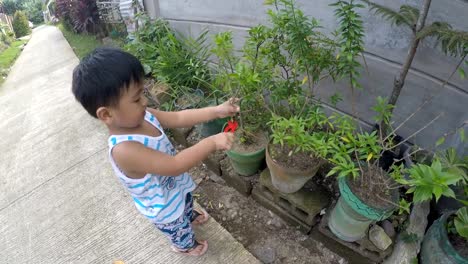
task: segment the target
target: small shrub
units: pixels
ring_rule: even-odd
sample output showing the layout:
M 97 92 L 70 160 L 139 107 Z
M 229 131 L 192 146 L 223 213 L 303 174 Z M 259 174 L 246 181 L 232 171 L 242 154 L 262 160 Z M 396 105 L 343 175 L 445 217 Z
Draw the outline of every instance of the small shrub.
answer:
M 16 37 L 19 38 L 27 35 L 31 33 L 31 28 L 30 30 L 28 20 L 25 14 L 21 11 L 17 11 L 14 16 L 13 23 L 13 27 Z
M 97 7 L 95 0 L 79 0 L 75 1 L 71 0 L 56 0 L 56 5 L 57 15 L 66 25 L 72 28 L 74 32 L 79 33 L 97 33 L 100 23 L 99 15 Z

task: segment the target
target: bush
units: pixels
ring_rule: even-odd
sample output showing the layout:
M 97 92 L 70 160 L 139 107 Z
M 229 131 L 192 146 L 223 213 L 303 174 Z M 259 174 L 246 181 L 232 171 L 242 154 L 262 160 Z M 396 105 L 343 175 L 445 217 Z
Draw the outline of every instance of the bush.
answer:
M 57 16 L 68 26 L 72 28 L 76 33 L 97 33 L 100 22 L 99 15 L 97 7 L 95 0 L 56 0 L 56 4 Z
M 16 11 L 14 16 L 13 23 L 13 27 L 16 37 L 19 38 L 27 35 L 31 33 L 31 29 L 29 27 L 29 23 L 27 18 L 23 11 Z
M 43 5 L 41 0 L 31 0 L 23 3 L 23 8 L 26 14 L 30 21 L 34 23 L 36 25 L 44 22 L 42 10 L 42 5 Z
M 8 15 L 14 15 L 16 11 L 22 10 L 21 2 L 20 1 L 12 0 L 4 0 L 1 5 L 2 5 L 4 12 Z

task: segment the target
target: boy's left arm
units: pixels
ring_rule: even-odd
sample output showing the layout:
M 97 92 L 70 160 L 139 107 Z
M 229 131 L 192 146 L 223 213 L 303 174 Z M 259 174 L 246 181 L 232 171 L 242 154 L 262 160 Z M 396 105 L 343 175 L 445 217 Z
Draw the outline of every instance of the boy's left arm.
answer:
M 149 112 L 156 116 L 156 117 L 164 128 L 178 128 L 191 127 L 197 124 L 206 122 L 215 119 L 219 118 L 223 118 L 235 115 L 240 109 L 237 104 L 238 100 L 231 98 L 231 99 L 218 106 L 207 107 L 199 109 L 191 109 L 174 112 L 168 112 L 156 110 L 157 109 L 148 108 Z

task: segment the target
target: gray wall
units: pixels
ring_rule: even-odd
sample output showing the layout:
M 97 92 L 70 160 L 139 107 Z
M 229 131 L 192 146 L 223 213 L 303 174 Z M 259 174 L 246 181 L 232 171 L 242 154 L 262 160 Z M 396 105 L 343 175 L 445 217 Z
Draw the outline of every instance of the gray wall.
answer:
M 457 74 L 444 89 L 441 85 L 457 65 L 457 59 L 443 55 L 433 44 L 432 40 L 426 40 L 420 46 L 396 107 L 394 122 L 398 124 L 417 109 L 419 105 L 432 95 L 436 95 L 434 100 L 429 103 L 398 131 L 402 136 L 408 137 L 443 111 L 443 116 L 415 137 L 412 142 L 431 148 L 440 136 L 461 126 L 468 120 L 468 79 L 461 80 Z M 261 0 L 146 0 L 146 5 L 153 7 L 151 13 L 153 17 L 159 16 L 167 19 L 176 30 L 186 34 L 196 35 L 207 28 L 213 33 L 231 30 L 234 34 L 236 47 L 241 47 L 248 28 L 254 25 L 267 22 L 266 7 Z M 358 115 L 365 125 L 373 123 L 372 118 L 374 114 L 371 110 L 377 96 L 389 96 L 393 85 L 393 79 L 408 51 L 410 32 L 404 28 L 393 27 L 389 23 L 374 15 L 366 9 L 361 10 L 365 25 L 366 34 L 365 41 L 365 56 L 369 71 L 363 71 L 361 81 L 364 89 L 356 93 Z M 468 2 L 464 0 L 433 0 L 427 22 L 439 20 L 449 22 L 457 29 L 468 31 Z M 319 20 L 326 33 L 337 28 L 337 21 L 333 14 L 333 8 L 328 6 L 333 0 L 297 0 L 298 4 L 306 14 Z M 332 94 L 339 90 L 345 100 L 337 105 L 339 112 L 351 113 L 350 92 L 342 83 L 323 82 L 320 87 L 318 95 L 327 103 Z M 405 2 L 420 7 L 422 0 L 374 0 L 376 2 L 395 9 Z

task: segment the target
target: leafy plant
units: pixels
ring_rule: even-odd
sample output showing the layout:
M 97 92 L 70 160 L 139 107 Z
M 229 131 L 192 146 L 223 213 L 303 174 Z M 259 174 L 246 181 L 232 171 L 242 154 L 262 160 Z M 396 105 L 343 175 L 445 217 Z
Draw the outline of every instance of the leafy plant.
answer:
M 262 88 L 268 85 L 269 72 L 267 63 L 265 63 L 265 55 L 262 51 L 262 45 L 266 37 L 263 25 L 249 29 L 249 36 L 246 41 L 239 57 L 234 56 L 234 51 L 231 32 L 218 33 L 214 37 L 214 46 L 212 50 L 217 57 L 219 62 L 219 66 L 215 71 L 214 84 L 222 89 L 222 91 L 232 97 L 240 98 L 240 103 L 242 111 L 239 115 L 241 130 L 241 134 L 240 138 L 242 143 L 250 143 L 255 139 L 254 134 L 267 124 L 269 113 L 265 111 L 259 111 L 259 109 L 264 109 L 264 98 L 262 92 Z
M 458 210 L 454 219 L 454 225 L 457 233 L 461 236 L 468 240 L 468 207 L 463 207 Z
M 437 159 L 435 159 L 430 166 L 423 164 L 416 164 L 408 170 L 410 175 L 410 180 L 402 179 L 396 179 L 399 183 L 410 186 L 408 193 L 414 193 L 413 202 L 417 203 L 425 201 L 431 200 L 433 195 L 437 200 L 443 195 L 444 196 L 455 198 L 455 194 L 450 186 L 454 185 L 463 179 L 460 175 L 449 172 L 448 170 L 443 168 L 441 162 Z
M 330 5 L 335 7 L 335 15 L 339 20 L 340 25 L 338 30 L 340 38 L 339 39 L 339 43 L 340 49 L 337 55 L 338 63 L 338 72 L 341 77 L 349 78 L 350 85 L 352 90 L 355 88 L 362 88 L 362 87 L 357 80 L 360 76 L 359 69 L 361 65 L 357 60 L 364 50 L 364 40 L 363 42 L 364 33 L 363 22 L 360 15 L 357 13 L 356 9 L 365 7 L 362 4 L 356 4 L 354 0 L 346 1 L 342 1 L 340 0 Z
M 135 40 L 126 45 L 126 49 L 140 59 L 147 74 L 151 74 L 154 78 L 171 86 L 169 93 L 172 98 L 172 100 L 161 107 L 167 110 L 171 110 L 175 107 L 180 107 L 184 108 L 193 103 L 200 104 L 199 96 L 193 96 L 196 91 L 202 90 L 201 98 L 204 92 L 209 98 L 211 86 L 211 72 L 208 65 L 209 50 L 206 41 L 207 31 L 203 32 L 196 38 L 186 37 L 173 31 L 165 20 L 161 19 L 157 19 L 153 21 L 144 13 L 140 13 L 136 15 L 143 24 L 135 34 Z M 191 101 L 182 103 L 178 105 L 177 100 L 182 101 Z
M 27 35 L 31 33 L 31 29 L 29 28 L 29 24 L 26 15 L 21 11 L 16 11 L 13 21 L 13 27 L 16 37 L 19 38 Z
M 329 121 L 327 116 L 323 113 L 319 107 L 316 107 L 304 117 L 293 116 L 288 118 L 273 115 L 271 121 L 268 123 L 271 130 L 272 143 L 282 147 L 286 147 L 291 151 L 287 154 L 290 156 L 296 153 L 301 152 L 318 157 L 324 158 L 327 157 L 329 150 L 329 141 L 328 134 L 324 127 L 329 127 Z
M 1 4 L 1 6 L 6 14 L 9 15 L 13 16 L 16 12 L 17 11 L 22 11 L 23 9 L 23 8 L 20 1 L 12 0 L 3 0 Z
M 29 20 L 35 24 L 39 24 L 43 22 L 44 22 L 42 10 L 42 1 L 38 0 L 30 0 L 28 1 L 24 1 L 22 7 Z
M 71 27 L 76 33 L 97 33 L 101 22 L 99 18 L 99 14 L 96 3 L 96 0 L 56 0 L 57 15 L 66 25 Z

